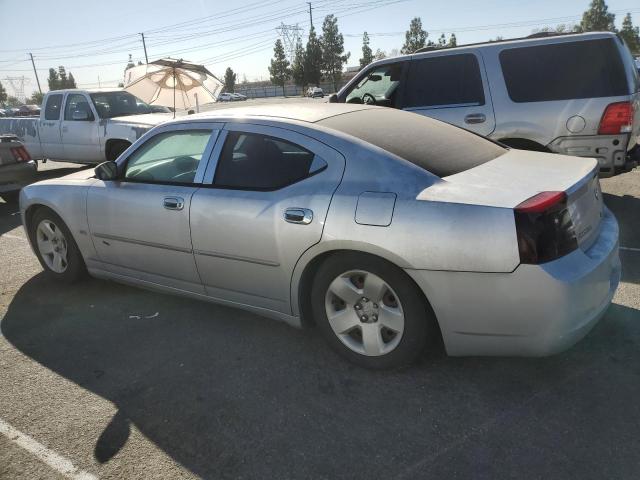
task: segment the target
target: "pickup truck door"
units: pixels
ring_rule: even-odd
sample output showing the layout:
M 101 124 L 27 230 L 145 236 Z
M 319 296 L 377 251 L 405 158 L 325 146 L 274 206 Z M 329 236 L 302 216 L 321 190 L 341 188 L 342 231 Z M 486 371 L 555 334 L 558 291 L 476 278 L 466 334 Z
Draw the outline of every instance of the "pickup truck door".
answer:
M 63 100 L 63 93 L 57 94 L 51 93 L 47 95 L 44 111 L 38 123 L 38 130 L 42 152 L 42 157 L 56 160 L 60 160 L 64 159 L 64 154 L 61 133 L 61 115 Z
M 89 188 L 87 200 L 87 213 L 90 231 L 99 258 L 100 268 L 125 278 L 141 280 L 156 285 L 202 294 L 204 290 L 196 268 L 192 249 L 189 219 L 192 196 L 201 184 L 205 167 L 220 127 L 211 123 L 172 124 L 157 130 L 140 144 L 125 158 L 119 160 L 119 179 L 112 181 L 97 181 Z
M 405 110 L 431 117 L 463 128 L 484 136 L 491 134 L 495 128 L 495 118 L 490 91 L 482 57 L 476 53 L 471 51 L 452 54 L 445 51 L 432 53 L 425 56 L 415 55 L 410 62 L 405 85 L 402 105 Z
M 85 93 L 69 93 L 66 97 L 63 117 L 61 123 L 61 132 L 63 143 L 64 159 L 71 161 L 82 161 L 98 163 L 104 161 L 105 157 L 102 151 L 98 137 L 99 133 L 98 117 L 90 99 Z
M 304 252 L 320 240 L 331 199 L 342 178 L 345 162 L 341 154 L 322 143 L 304 135 L 276 127 L 236 123 L 227 123 L 216 145 L 201 188 L 194 194 L 191 205 L 191 225 L 193 248 L 197 267 L 208 296 L 291 315 L 290 289 L 293 269 Z

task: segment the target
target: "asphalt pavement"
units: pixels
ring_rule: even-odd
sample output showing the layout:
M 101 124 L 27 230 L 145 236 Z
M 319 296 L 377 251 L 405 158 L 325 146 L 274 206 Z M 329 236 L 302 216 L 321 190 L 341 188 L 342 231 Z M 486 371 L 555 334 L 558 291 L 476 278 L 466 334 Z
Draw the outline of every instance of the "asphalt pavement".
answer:
M 15 205 L 0 204 L 0 432 L 0 479 L 65 478 L 115 478 L 165 478 L 258 479 L 262 478 L 485 479 L 636 479 L 640 470 L 640 223 L 640 169 L 602 182 L 606 202 L 620 220 L 623 281 L 606 316 L 585 339 L 561 355 L 539 359 L 505 358 L 448 358 L 441 352 L 427 353 L 417 365 L 398 371 L 372 372 L 350 365 L 334 354 L 313 329 L 304 331 L 242 311 L 92 279 L 70 288 L 47 280 L 28 246 Z M 72 171 L 78 166 L 48 162 L 39 174 L 44 177 Z

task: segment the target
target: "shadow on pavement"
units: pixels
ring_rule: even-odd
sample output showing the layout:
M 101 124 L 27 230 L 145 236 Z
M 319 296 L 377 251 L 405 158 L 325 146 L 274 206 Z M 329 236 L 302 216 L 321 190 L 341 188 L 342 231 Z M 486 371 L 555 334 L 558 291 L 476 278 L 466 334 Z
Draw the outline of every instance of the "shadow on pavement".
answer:
M 120 409 L 95 442 L 95 458 L 107 463 L 127 441 L 132 424 L 169 455 L 196 474 L 206 478 L 516 478 L 633 478 L 640 468 L 640 401 L 640 312 L 615 304 L 588 338 L 564 354 L 544 359 L 450 358 L 438 355 L 404 371 L 371 372 L 349 365 L 334 355 L 313 330 L 303 331 L 241 311 L 94 280 L 70 288 L 54 284 L 39 273 L 18 290 L 0 326 L 3 334 L 16 348 L 52 371 L 113 402 Z

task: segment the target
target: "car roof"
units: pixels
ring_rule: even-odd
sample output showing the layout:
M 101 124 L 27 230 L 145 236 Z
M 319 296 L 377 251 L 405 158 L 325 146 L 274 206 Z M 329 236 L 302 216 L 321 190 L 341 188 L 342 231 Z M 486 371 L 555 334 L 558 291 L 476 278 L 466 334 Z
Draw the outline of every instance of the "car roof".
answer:
M 315 123 L 328 118 L 353 112 L 372 109 L 381 107 L 368 106 L 355 104 L 329 103 L 321 103 L 323 104 L 299 102 L 301 103 L 287 103 L 234 107 L 214 110 L 189 116 L 188 119 L 206 119 L 217 120 L 222 117 L 227 118 L 250 118 L 254 117 L 263 118 L 273 118 L 306 122 L 311 123 Z M 179 119 L 184 122 L 184 116 Z

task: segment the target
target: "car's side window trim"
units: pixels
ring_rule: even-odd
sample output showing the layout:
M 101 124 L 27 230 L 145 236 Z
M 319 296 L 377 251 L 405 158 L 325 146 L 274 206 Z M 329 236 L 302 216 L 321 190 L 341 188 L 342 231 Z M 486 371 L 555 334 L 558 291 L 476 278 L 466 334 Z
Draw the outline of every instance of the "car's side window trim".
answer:
M 161 185 L 184 186 L 192 186 L 201 187 L 205 171 L 211 157 L 212 152 L 224 124 L 202 124 L 195 122 L 175 125 L 168 127 L 160 127 L 149 136 L 145 135 L 134 144 L 135 148 L 123 159 L 118 164 L 118 177 L 117 182 L 126 183 L 157 184 Z M 130 158 L 141 148 L 147 143 L 159 135 L 183 131 L 210 131 L 210 136 L 197 169 L 193 182 L 183 182 L 159 181 L 125 178 L 125 171 Z
M 334 151 L 334 149 L 317 140 L 295 131 L 279 127 L 246 123 L 227 123 L 221 131 L 208 164 L 201 187 L 202 188 L 228 190 L 268 192 L 281 190 L 306 180 L 330 168 L 330 158 L 334 158 L 336 154 L 322 154 L 320 150 L 325 149 Z M 322 159 L 327 164 L 303 178 L 282 186 L 271 188 L 242 187 L 218 185 L 214 184 L 215 175 L 226 140 L 229 132 L 263 135 L 291 143 L 307 150 Z

